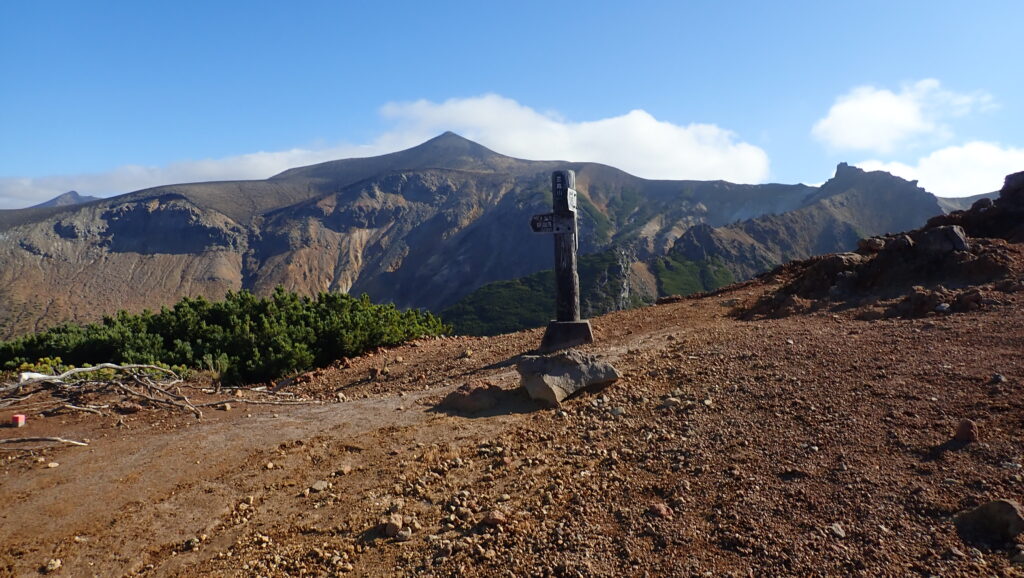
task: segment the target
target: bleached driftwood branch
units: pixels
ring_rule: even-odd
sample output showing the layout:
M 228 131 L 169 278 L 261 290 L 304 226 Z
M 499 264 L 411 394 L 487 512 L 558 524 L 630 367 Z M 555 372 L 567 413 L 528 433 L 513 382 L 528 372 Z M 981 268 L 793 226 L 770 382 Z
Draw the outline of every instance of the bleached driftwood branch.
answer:
M 80 446 L 88 446 L 88 443 L 68 439 L 59 437 L 22 437 L 20 438 L 14 438 L 0 439 L 0 444 L 13 443 L 42 442 L 46 442 L 63 443 Z
M 16 384 L 16 388 L 36 383 L 51 382 L 61 382 L 68 377 L 78 374 L 103 370 L 110 369 L 121 371 L 125 371 L 145 369 L 167 373 L 171 375 L 173 380 L 165 385 L 172 385 L 181 381 L 178 375 L 172 370 L 153 365 L 139 364 L 133 364 L 121 365 L 110 363 L 103 363 L 90 367 L 74 368 L 58 375 L 50 375 L 28 372 L 22 373 L 22 379 Z

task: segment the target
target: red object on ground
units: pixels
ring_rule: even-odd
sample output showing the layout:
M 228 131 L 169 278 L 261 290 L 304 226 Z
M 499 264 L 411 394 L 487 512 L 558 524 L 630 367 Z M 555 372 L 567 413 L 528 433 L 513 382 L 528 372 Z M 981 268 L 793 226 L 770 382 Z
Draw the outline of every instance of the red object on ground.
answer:
M 26 416 L 23 414 L 16 414 L 12 416 L 11 423 L 13 427 L 23 427 L 26 422 Z

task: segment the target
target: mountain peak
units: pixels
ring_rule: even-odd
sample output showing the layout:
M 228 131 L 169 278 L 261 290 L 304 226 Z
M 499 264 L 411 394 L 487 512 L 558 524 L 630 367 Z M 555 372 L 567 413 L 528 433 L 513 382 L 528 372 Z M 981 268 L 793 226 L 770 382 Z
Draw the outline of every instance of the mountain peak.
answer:
M 500 154 L 460 135 L 450 131 L 446 131 L 440 135 L 412 148 L 394 154 L 416 153 L 435 155 L 440 167 L 453 162 L 457 163 L 459 159 L 469 159 L 481 160 L 495 158 L 508 158 Z
M 39 204 L 35 205 L 29 208 L 55 207 L 76 205 L 93 201 L 99 199 L 99 197 L 81 195 L 76 191 L 72 190 Z
M 502 155 L 475 142 L 450 131 L 446 131 L 438 136 L 409 149 L 374 157 L 338 160 L 287 170 L 272 178 L 276 179 L 295 178 L 316 178 L 340 181 L 365 178 L 381 172 L 397 170 L 447 169 L 456 170 L 495 170 L 515 172 L 515 165 L 525 162 Z
M 917 180 L 908 180 L 886 171 L 878 170 L 868 171 L 858 167 L 852 166 L 845 162 L 841 162 L 837 165 L 834 177 L 822 185 L 821 189 L 834 189 L 845 188 L 855 183 L 861 184 L 872 183 L 876 186 L 901 187 L 908 186 L 915 189 L 919 188 Z

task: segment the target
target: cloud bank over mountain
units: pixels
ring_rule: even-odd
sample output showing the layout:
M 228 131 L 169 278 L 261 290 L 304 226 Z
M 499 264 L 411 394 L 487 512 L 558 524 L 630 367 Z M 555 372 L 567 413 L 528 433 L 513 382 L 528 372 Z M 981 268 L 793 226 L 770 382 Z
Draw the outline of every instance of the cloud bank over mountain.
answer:
M 909 180 L 918 180 L 920 185 L 937 196 L 962 196 L 997 191 L 1002 187 L 1004 175 L 1024 169 L 1024 149 L 1001 146 L 993 143 L 974 141 L 963 145 L 946 147 L 935 151 L 919 159 L 913 164 L 875 160 L 859 162 L 857 166 L 866 170 L 882 170 Z
M 994 111 L 998 106 L 993 96 L 984 91 L 957 92 L 944 88 L 939 80 L 930 78 L 904 84 L 898 91 L 868 85 L 856 87 L 836 99 L 826 115 L 814 124 L 811 131 L 812 136 L 830 150 L 875 155 L 854 164 L 866 170 L 881 170 L 911 180 L 918 180 L 922 187 L 938 196 L 959 197 L 995 191 L 1001 188 L 1004 175 L 1024 169 L 1024 149 L 975 139 L 958 142 L 954 124 L 957 119 Z
M 838 97 L 826 116 L 815 123 L 812 129 L 813 136 L 832 149 L 843 151 L 866 151 L 885 154 L 897 153 L 902 149 L 952 139 L 952 129 L 945 123 L 948 119 L 967 115 L 975 111 L 991 109 L 994 105 L 993 97 L 985 92 L 959 93 L 944 89 L 937 79 L 926 79 L 903 85 L 899 92 L 872 86 L 859 86 Z
M 343 158 L 372 156 L 405 149 L 446 131 L 453 131 L 503 154 L 535 160 L 593 161 L 608 164 L 645 178 L 666 179 L 726 180 L 739 183 L 761 183 L 769 177 L 769 160 L 766 151 L 743 141 L 733 132 L 712 124 L 678 125 L 657 119 L 643 110 L 634 110 L 620 116 L 580 122 L 567 121 L 555 113 L 542 113 L 508 98 L 492 94 L 475 97 L 452 99 L 439 103 L 424 101 L 387 103 L 379 112 L 392 127 L 367 144 L 343 143 L 323 148 L 298 148 L 282 151 L 259 152 L 216 159 L 188 160 L 162 166 L 128 165 L 97 173 L 20 178 L 0 178 L 0 208 L 16 208 L 33 204 L 73 189 L 101 196 L 123 193 L 163 184 L 219 180 L 263 179 L 289 168 Z
M 737 183 L 763 183 L 771 178 L 769 153 L 728 128 L 710 123 L 675 124 L 638 109 L 596 120 L 570 120 L 553 111 L 540 111 L 496 93 L 441 101 L 422 100 L 386 103 L 377 111 L 386 128 L 366 143 L 341 142 L 330 145 L 255 152 L 221 158 L 184 160 L 160 166 L 125 165 L 96 173 L 0 177 L 0 209 L 30 206 L 73 189 L 90 195 L 107 196 L 165 184 L 223 180 L 264 179 L 287 169 L 336 159 L 374 156 L 408 148 L 450 130 L 503 154 L 533 160 L 591 161 L 607 164 L 647 179 L 725 180 Z M 922 187 L 941 196 L 965 196 L 998 189 L 1004 175 L 1024 168 L 1024 149 L 974 138 L 957 141 L 956 125 L 965 118 L 985 114 L 999 108 L 994 97 L 984 90 L 961 92 L 948 89 L 936 78 L 906 82 L 897 89 L 868 85 L 855 86 L 839 96 L 810 129 L 808 142 L 817 142 L 837 161 L 846 161 L 869 170 L 885 170 L 902 177 L 919 180 Z

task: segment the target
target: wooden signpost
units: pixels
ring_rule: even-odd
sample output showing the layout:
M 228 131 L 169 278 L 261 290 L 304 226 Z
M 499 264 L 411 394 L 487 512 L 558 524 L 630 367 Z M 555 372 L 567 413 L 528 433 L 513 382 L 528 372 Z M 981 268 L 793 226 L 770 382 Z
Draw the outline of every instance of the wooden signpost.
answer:
M 576 255 L 578 246 L 577 223 L 577 193 L 575 189 L 575 173 L 571 169 L 552 172 L 553 213 L 534 215 L 530 221 L 533 232 L 553 234 L 556 287 L 556 319 L 549 323 L 540 347 L 541 352 L 553 351 L 593 342 L 592 329 L 589 320 L 580 320 L 579 284 Z

